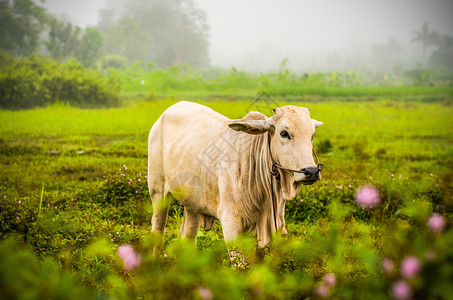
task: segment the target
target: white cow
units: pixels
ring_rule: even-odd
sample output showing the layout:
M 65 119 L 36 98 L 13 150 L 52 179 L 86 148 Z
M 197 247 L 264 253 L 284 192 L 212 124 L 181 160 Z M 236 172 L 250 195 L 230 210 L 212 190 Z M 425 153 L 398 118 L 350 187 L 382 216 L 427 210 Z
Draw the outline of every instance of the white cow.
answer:
M 320 166 L 315 164 L 312 154 L 315 129 L 323 123 L 311 119 L 309 109 L 293 106 L 287 106 L 274 109 L 274 115 L 269 118 L 259 112 L 250 112 L 243 119 L 232 120 L 203 105 L 182 101 L 168 108 L 154 124 L 149 134 L 148 183 L 153 206 L 152 232 L 163 236 L 171 196 L 177 199 L 184 208 L 184 214 L 180 234 L 184 238 L 192 239 L 196 242 L 197 233 L 201 224 L 208 231 L 216 218 L 220 221 L 226 243 L 232 241 L 242 233 L 249 232 L 256 234 L 259 247 L 265 247 L 271 240 L 272 234 L 278 230 L 286 234 L 284 216 L 285 202 L 295 199 L 302 184 L 311 184 L 319 179 Z M 160 249 L 156 247 L 153 254 L 158 255 Z

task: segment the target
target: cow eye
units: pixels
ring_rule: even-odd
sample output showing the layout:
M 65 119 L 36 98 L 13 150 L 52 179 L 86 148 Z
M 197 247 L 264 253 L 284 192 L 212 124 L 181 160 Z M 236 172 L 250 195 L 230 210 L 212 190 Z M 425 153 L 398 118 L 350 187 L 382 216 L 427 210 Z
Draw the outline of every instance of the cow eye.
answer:
M 291 138 L 286 130 L 282 130 L 280 133 L 281 137 L 291 139 Z

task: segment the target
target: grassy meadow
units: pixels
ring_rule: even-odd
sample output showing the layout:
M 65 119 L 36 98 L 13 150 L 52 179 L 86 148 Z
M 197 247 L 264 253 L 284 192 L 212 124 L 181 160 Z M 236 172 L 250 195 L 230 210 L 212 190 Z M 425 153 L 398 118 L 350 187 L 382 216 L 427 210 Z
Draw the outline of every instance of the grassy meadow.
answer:
M 338 299 L 387 299 L 394 295 L 395 284 L 404 280 L 414 298 L 449 299 L 453 293 L 451 282 L 453 275 L 453 233 L 450 228 L 453 204 L 452 192 L 453 130 L 451 101 L 428 103 L 381 97 L 375 101 L 293 101 L 289 104 L 309 107 L 313 118 L 325 122 L 316 133 L 315 148 L 324 165 L 322 181 L 312 186 L 302 187 L 297 200 L 287 203 L 286 214 L 288 236 L 277 236 L 272 246 L 257 257 L 252 254 L 255 248 L 253 241 L 247 238 L 237 242 L 241 251 L 248 254 L 250 265 L 245 271 L 231 268 L 219 223 L 209 232 L 199 229 L 197 250 L 181 242 L 178 236 L 183 210 L 176 202 L 170 208 L 163 253 L 159 261 L 152 260 L 152 246 L 155 242 L 150 233 L 151 207 L 146 183 L 147 159 L 147 135 L 152 125 L 166 108 L 177 101 L 194 97 L 190 95 L 156 100 L 131 102 L 127 106 L 101 109 L 83 109 L 57 104 L 43 108 L 18 111 L 0 111 L 0 198 L 0 241 L 0 281 L 2 298 L 33 298 L 202 299 L 299 299 L 332 297 Z M 247 111 L 260 109 L 268 114 L 269 102 L 255 102 L 252 96 L 232 99 L 213 98 L 200 102 L 231 118 L 241 118 Z M 355 197 L 358 187 L 367 184 L 379 189 L 381 201 L 378 207 L 369 210 L 356 206 Z M 141 265 L 135 270 L 126 270 L 117 254 L 117 247 L 129 243 L 141 256 Z M 427 226 L 428 216 L 440 212 L 447 220 L 447 231 L 434 233 Z M 398 270 L 406 257 L 417 257 L 422 269 L 409 278 Z M 272 101 L 282 106 L 289 103 L 282 96 Z M 326 280 L 326 274 L 334 274 L 334 283 Z M 392 267 L 383 267 L 382 261 L 391 261 Z

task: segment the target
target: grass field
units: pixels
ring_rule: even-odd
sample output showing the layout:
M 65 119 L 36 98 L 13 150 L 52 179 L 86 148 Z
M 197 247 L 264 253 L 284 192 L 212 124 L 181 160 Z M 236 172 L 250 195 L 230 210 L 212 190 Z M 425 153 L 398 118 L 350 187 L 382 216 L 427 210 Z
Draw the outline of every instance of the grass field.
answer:
M 289 234 L 285 237 L 277 237 L 275 243 L 258 259 L 251 258 L 251 268 L 245 272 L 231 269 L 219 224 L 210 232 L 199 231 L 197 255 L 190 246 L 181 244 L 178 237 L 182 208 L 176 204 L 171 205 L 162 260 L 152 261 L 151 252 L 154 241 L 150 234 L 151 208 L 146 184 L 147 150 L 147 135 L 152 125 L 166 108 L 182 98 L 176 98 L 138 102 L 119 108 L 87 110 L 57 104 L 46 108 L 20 111 L 0 111 L 0 194 L 1 200 L 0 265 L 1 296 L 84 298 L 129 298 L 265 299 L 321 297 L 324 289 L 334 298 L 387 299 L 392 292 L 393 284 L 403 278 L 416 298 L 448 299 L 453 293 L 451 282 L 453 275 L 453 232 L 451 226 L 453 207 L 453 132 L 451 91 L 446 87 L 442 102 L 428 103 L 408 100 L 393 93 L 391 99 L 380 93 L 373 94 L 377 101 L 348 101 L 305 102 L 292 99 L 291 104 L 310 108 L 312 117 L 325 123 L 316 132 L 315 147 L 324 165 L 323 178 L 319 183 L 301 189 L 298 199 L 287 204 L 286 216 Z M 202 103 L 231 118 L 243 117 L 247 111 L 260 109 L 268 115 L 269 103 L 254 103 L 252 97 L 217 100 Z M 365 210 L 355 204 L 356 189 L 365 184 L 374 186 L 380 191 L 381 203 L 375 210 Z M 135 271 L 125 271 L 116 252 L 118 245 L 131 244 L 142 256 L 141 266 Z M 416 256 L 421 263 L 421 271 L 408 279 L 397 270 L 407 256 Z M 434 212 L 442 214 L 447 219 L 447 230 L 434 235 L 426 225 L 428 217 Z M 246 254 L 254 248 L 254 244 L 246 239 L 238 244 Z M 383 258 L 392 259 L 393 270 L 382 269 Z M 326 274 L 335 274 L 335 284 L 329 285 L 323 279 Z M 279 97 L 276 102 L 282 106 L 288 103 Z

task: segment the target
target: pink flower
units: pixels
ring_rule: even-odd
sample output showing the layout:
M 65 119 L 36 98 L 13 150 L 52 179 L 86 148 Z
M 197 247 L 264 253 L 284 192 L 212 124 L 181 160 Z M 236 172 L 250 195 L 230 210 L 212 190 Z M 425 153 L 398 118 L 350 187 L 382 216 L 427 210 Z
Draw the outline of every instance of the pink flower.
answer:
M 407 256 L 402 262 L 400 267 L 401 275 L 406 278 L 412 278 L 416 276 L 420 272 L 421 266 L 420 260 L 417 257 L 413 256 Z
M 369 185 L 363 185 L 357 192 L 356 196 L 356 200 L 358 205 L 365 209 L 372 208 L 378 205 L 380 201 L 380 198 L 379 191 L 375 188 Z
M 397 299 L 401 299 L 402 300 L 411 298 L 412 294 L 412 290 L 410 286 L 404 281 L 403 280 L 399 280 L 392 285 L 392 296 Z
M 316 290 L 316 294 L 321 298 L 328 298 L 330 295 L 330 288 L 325 285 L 320 285 Z
M 438 233 L 442 232 L 445 227 L 446 223 L 445 219 L 442 215 L 438 214 L 434 214 L 430 216 L 428 220 L 428 227 L 430 228 L 432 232 L 437 233 Z
M 324 281 L 326 286 L 331 287 L 335 286 L 336 282 L 336 277 L 334 273 L 327 273 L 324 278 Z
M 19 204 L 23 203 L 19 200 L 18 203 Z
M 124 266 L 125 270 L 132 270 L 138 267 L 141 263 L 141 256 L 137 253 L 134 250 L 132 246 L 128 244 L 123 244 L 125 245 L 121 245 L 118 249 L 118 254 L 121 259 L 122 259 Z
M 387 258 L 384 258 L 382 262 L 382 267 L 383 269 L 387 274 L 391 274 L 393 272 L 394 268 L 394 264 L 392 260 Z
M 208 300 L 213 298 L 212 292 L 211 292 L 209 288 L 202 286 L 201 285 L 198 289 L 198 292 L 201 298 L 205 300 Z

